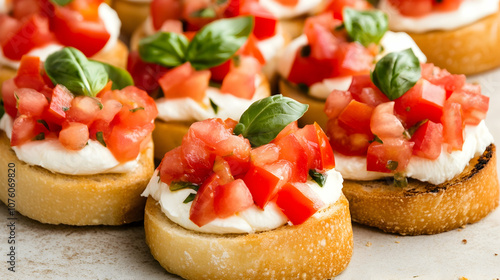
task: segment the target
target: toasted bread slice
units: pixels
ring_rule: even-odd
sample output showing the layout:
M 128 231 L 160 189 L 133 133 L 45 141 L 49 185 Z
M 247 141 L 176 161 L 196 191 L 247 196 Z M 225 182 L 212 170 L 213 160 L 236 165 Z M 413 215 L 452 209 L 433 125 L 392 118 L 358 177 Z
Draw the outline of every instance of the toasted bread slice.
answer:
M 350 209 L 353 221 L 382 229 L 383 231 L 405 235 L 434 234 L 451 230 L 467 224 L 476 222 L 482 219 L 497 207 L 499 203 L 499 185 L 496 166 L 497 164 L 495 147 L 492 143 L 481 156 L 473 158 L 463 172 L 451 180 L 439 185 L 435 185 L 411 179 L 407 187 L 402 188 L 393 186 L 390 182 L 384 180 L 370 181 L 362 181 L 344 180 L 343 192 L 350 202 Z
M 500 52 L 497 50 L 500 45 L 500 9 L 498 12 L 469 25 L 453 30 L 433 31 L 422 33 L 417 33 L 407 32 L 417 44 L 422 51 L 427 57 L 428 61 L 455 74 L 476 74 L 500 66 Z
M 211 234 L 201 233 L 186 229 L 170 221 L 161 210 L 159 203 L 150 196 L 147 201 L 145 213 L 145 225 L 146 241 L 150 248 L 152 254 L 166 270 L 187 279 L 325 279 L 333 277 L 345 269 L 351 258 L 353 247 L 352 231 L 347 199 L 342 195 L 337 202 L 326 209 L 321 211 L 301 225 L 295 226 L 286 225 L 274 230 L 251 234 Z
M 138 221 L 143 219 L 145 200 L 141 195 L 154 172 L 153 153 L 153 147 L 152 143 L 141 153 L 138 167 L 132 172 L 121 174 L 109 174 L 87 175 L 82 176 L 58 174 L 37 166 L 31 166 L 19 160 L 14 152 L 10 147 L 10 142 L 4 132 L 0 130 L 0 164 L 5 169 L 0 174 L 0 199 L 7 205 L 14 200 L 15 210 L 23 215 L 43 223 L 75 225 L 118 225 Z M 7 172 L 7 168 L 12 169 Z

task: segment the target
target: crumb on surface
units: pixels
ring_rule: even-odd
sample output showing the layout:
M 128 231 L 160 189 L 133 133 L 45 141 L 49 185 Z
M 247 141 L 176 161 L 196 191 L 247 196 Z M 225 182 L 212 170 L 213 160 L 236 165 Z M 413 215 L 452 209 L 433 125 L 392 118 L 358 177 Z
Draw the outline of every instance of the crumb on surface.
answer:
M 368 247 L 372 246 L 372 243 L 368 241 L 366 244 L 366 247 Z
M 498 256 L 498 254 L 496 253 L 494 253 L 494 256 Z
M 463 244 L 467 244 L 467 240 L 465 239 L 463 239 L 462 242 Z
M 462 277 L 459 278 L 459 280 L 468 280 L 468 278 L 462 276 Z
M 395 241 L 395 243 L 399 244 L 400 242 L 399 241 Z

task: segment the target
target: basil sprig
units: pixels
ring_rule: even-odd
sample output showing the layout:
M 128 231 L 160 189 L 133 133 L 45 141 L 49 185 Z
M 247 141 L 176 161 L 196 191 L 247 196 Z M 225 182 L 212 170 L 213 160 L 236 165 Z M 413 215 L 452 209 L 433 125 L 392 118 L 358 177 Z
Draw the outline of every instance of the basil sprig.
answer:
M 373 43 L 378 44 L 388 29 L 388 16 L 384 12 L 377 10 L 358 11 L 350 8 L 344 8 L 343 13 L 343 24 L 349 36 L 352 40 L 360 43 L 365 47 Z
M 175 67 L 189 61 L 196 70 L 200 70 L 207 69 L 222 64 L 233 56 L 247 40 L 253 28 L 254 22 L 253 17 L 248 16 L 217 20 L 207 25 L 197 32 L 190 43 L 185 35 L 167 32 L 161 32 L 149 37 L 142 39 L 139 43 L 139 54 L 144 61 L 158 64 L 167 67 Z
M 309 176 L 321 187 L 323 187 L 326 182 L 327 177 L 326 174 L 321 173 L 316 171 L 317 170 L 311 169 L 309 171 Z
M 260 100 L 252 104 L 242 115 L 239 122 L 234 129 L 234 134 L 241 135 L 249 140 L 252 146 L 256 147 L 267 144 L 271 141 L 290 123 L 299 119 L 308 109 L 308 104 L 302 104 L 290 98 L 279 95 L 275 95 Z
M 52 0 L 50 1 L 59 6 L 64 6 L 72 2 L 74 0 Z
M 371 74 L 371 78 L 373 82 L 390 100 L 394 100 L 400 97 L 415 85 L 421 76 L 421 71 L 420 62 L 411 49 L 407 49 L 402 51 L 389 53 L 377 62 L 375 68 Z
M 59 51 L 55 52 L 48 56 L 44 64 L 46 73 L 54 84 L 59 84 L 63 85 L 75 95 L 82 95 L 94 97 L 104 88 L 109 80 L 113 81 L 113 89 L 120 89 L 129 85 L 133 85 L 133 79 L 127 71 L 108 64 L 88 59 L 83 53 L 76 49 L 71 47 L 65 47 Z

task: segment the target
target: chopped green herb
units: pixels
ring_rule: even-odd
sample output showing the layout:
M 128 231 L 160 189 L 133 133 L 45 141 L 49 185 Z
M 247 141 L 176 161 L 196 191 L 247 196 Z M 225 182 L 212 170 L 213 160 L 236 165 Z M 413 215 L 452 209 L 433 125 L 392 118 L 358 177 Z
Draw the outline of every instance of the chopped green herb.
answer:
M 196 194 L 192 193 L 190 193 L 183 202 L 185 204 L 186 204 L 194 200 L 196 196 Z
M 407 186 L 408 185 L 408 181 L 406 176 L 403 174 L 398 172 L 394 174 L 394 185 L 397 187 L 401 187 L 403 188 Z
M 50 130 L 48 125 L 46 121 L 41 119 L 36 121 L 38 122 L 36 123 L 39 123 L 43 125 L 44 125 L 44 127 L 48 130 Z
M 209 98 L 210 104 L 213 109 L 216 115 L 218 113 L 219 107 L 211 98 Z
M 303 46 L 300 51 L 300 56 L 303 57 L 309 57 L 311 53 L 311 47 L 308 43 L 308 45 Z
M 214 18 L 216 17 L 216 13 L 214 9 L 212 8 L 205 8 L 198 10 L 191 13 L 191 17 L 198 18 Z
M 104 109 L 103 108 L 103 104 L 102 103 L 98 101 L 97 104 L 100 110 Z
M 309 92 L 309 86 L 307 84 L 303 83 L 298 83 L 300 84 L 297 84 L 298 89 L 302 92 L 307 93 Z
M 33 140 L 37 141 L 38 140 L 44 140 L 45 138 L 45 134 L 42 132 L 41 132 L 32 139 Z
M 103 137 L 103 133 L 102 131 L 98 131 L 96 134 L 96 139 L 99 143 L 105 147 L 107 146 L 105 142 Z
M 141 110 L 145 110 L 145 108 L 143 107 L 138 107 L 136 108 L 128 110 L 133 113 L 138 111 Z
M 198 191 L 199 187 L 199 186 L 190 182 L 180 181 L 174 181 L 170 183 L 169 187 L 170 191 L 176 191 L 188 188 L 193 190 Z
M 389 160 L 387 163 L 386 168 L 392 171 L 396 170 L 398 166 L 398 162 L 397 161 Z
M 407 131 L 409 135 L 410 139 L 418 129 L 418 128 L 424 124 L 428 121 L 430 120 L 426 119 L 421 121 L 420 121 L 415 124 L 414 126 L 410 127 Z
M 321 173 L 314 170 L 315 169 L 310 169 L 309 172 L 309 176 L 321 187 L 323 187 L 325 183 L 327 178 L 326 174 Z
M 69 110 L 71 108 L 67 107 L 62 107 L 62 110 L 65 112 Z
M 370 142 L 370 143 L 377 142 L 381 144 L 383 144 L 383 141 L 376 135 L 374 135 L 374 139 L 371 141 Z
M 235 67 L 239 67 L 241 63 L 241 57 L 238 55 L 234 55 L 236 56 L 232 57 L 232 60 Z

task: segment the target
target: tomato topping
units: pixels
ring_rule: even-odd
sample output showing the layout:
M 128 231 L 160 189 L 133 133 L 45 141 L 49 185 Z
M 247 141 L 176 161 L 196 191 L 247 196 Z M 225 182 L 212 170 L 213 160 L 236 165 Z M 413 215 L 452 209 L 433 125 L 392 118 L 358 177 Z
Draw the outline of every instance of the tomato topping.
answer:
M 302 146 L 295 134 L 290 134 L 276 142 L 280 150 L 278 155 L 279 159 L 288 160 L 292 165 L 292 172 L 290 180 L 296 182 L 306 182 L 308 173 L 308 156 L 305 150 Z
M 307 184 L 303 183 L 286 183 L 278 194 L 277 204 L 293 225 L 298 225 L 303 223 L 311 216 L 324 206 L 324 204 L 317 194 L 313 192 Z
M 237 213 L 245 210 L 253 205 L 253 201 L 252 196 L 245 183 L 242 179 L 237 179 L 225 184 L 219 186 L 215 188 L 214 196 L 213 200 L 214 208 L 217 217 L 222 218 L 226 218 L 231 216 Z
M 315 124 L 311 125 L 307 125 L 303 128 L 296 132 L 298 139 L 305 151 L 308 156 L 308 163 L 307 168 L 310 169 L 322 170 L 334 168 L 335 164 L 332 149 L 327 140 L 328 139 L 320 127 L 316 122 Z
M 277 161 L 280 157 L 280 146 L 273 143 L 270 143 L 265 145 L 252 149 L 250 153 L 250 159 L 253 165 L 259 166 L 263 166 L 267 164 L 270 164 Z
M 260 167 L 261 166 L 251 166 L 243 179 L 251 194 L 255 203 L 259 208 L 263 209 L 272 198 L 276 195 L 283 185 L 287 182 L 291 175 L 292 168 L 292 164 L 285 160 L 279 160 L 272 164 Z
M 376 141 L 370 144 L 367 153 L 367 170 L 388 173 L 403 171 L 408 164 L 411 156 L 414 143 L 400 138 L 390 138 L 384 140 L 383 144 Z
M 355 100 L 351 100 L 344 109 L 338 116 L 339 125 L 355 133 L 364 133 L 369 134 L 371 130 L 370 129 L 370 121 L 374 108 L 371 106 L 364 103 L 359 102 Z
M 67 149 L 72 150 L 79 150 L 85 147 L 89 139 L 89 131 L 87 125 L 77 122 L 70 122 L 64 124 L 62 129 L 59 134 L 59 140 L 63 146 Z
M 86 125 L 90 125 L 94 120 L 101 109 L 102 103 L 97 99 L 91 97 L 85 96 L 77 96 L 71 101 L 71 105 L 69 109 L 66 113 L 66 116 L 69 122 L 78 122 Z
M 188 61 L 164 74 L 158 81 L 163 91 L 165 98 L 170 99 L 189 97 L 196 101 L 201 102 L 206 95 L 206 91 L 209 85 L 210 76 L 211 74 L 209 70 L 196 71 Z
M 356 75 L 352 77 L 352 82 L 348 90 L 352 95 L 353 98 L 361 102 L 371 106 L 375 107 L 380 104 L 389 101 L 389 99 L 373 84 L 371 80 L 370 75 Z
M 294 133 L 299 130 L 298 126 L 297 121 L 294 121 L 287 125 L 276 137 L 273 141 L 275 143 L 279 141 L 283 138 L 290 134 Z
M 150 13 L 154 29 L 159 30 L 162 26 L 165 21 L 173 19 L 178 19 L 182 12 L 182 5 L 181 1 L 171 0 L 153 0 L 150 5 Z
M 13 123 L 12 133 L 11 138 L 11 146 L 16 146 L 21 145 L 31 140 L 40 133 L 39 127 L 37 121 L 33 118 L 25 115 L 21 115 L 15 119 Z
M 240 98 L 248 99 L 252 99 L 256 90 L 257 85 L 256 84 L 257 73 L 260 71 L 261 66 L 259 62 L 252 57 L 248 56 L 240 56 L 240 61 L 239 65 L 234 65 L 224 79 L 222 83 L 221 89 L 220 89 L 222 93 L 228 93 Z
M 281 5 L 288 6 L 294 6 L 298 4 L 299 0 L 277 0 L 275 1 L 281 4 Z
M 443 141 L 443 125 L 440 123 L 435 123 L 431 121 L 427 121 L 417 128 L 411 139 L 415 144 L 413 148 L 413 154 L 417 156 L 433 160 L 438 158 L 440 154 Z
M 17 100 L 15 96 L 15 92 L 18 88 L 15 83 L 14 78 L 7 80 L 2 83 L 2 98 L 4 105 L 5 112 L 12 118 L 16 118 L 17 114 Z
M 327 102 L 325 102 L 325 106 L 324 111 L 328 118 L 333 119 L 339 117 L 340 114 L 344 111 L 347 106 L 353 99 L 352 95 L 351 95 L 350 91 L 333 90 L 329 95 L 327 99 Z
M 462 0 L 442 0 L 438 1 L 430 0 L 389 0 L 389 3 L 401 13 L 402 15 L 412 17 L 419 17 L 424 16 L 432 12 L 445 12 L 457 10 L 462 2 Z
M 194 200 L 190 209 L 190 220 L 194 223 L 200 227 L 212 221 L 217 218 L 214 207 L 214 193 L 216 188 L 220 185 L 219 181 L 219 177 L 215 174 L 213 174 L 201 185 Z
M 462 108 L 463 118 L 465 124 L 475 125 L 479 124 L 481 120 L 485 119 L 489 106 L 489 97 L 484 95 L 469 92 L 464 90 L 460 90 L 452 93 L 450 97 L 446 102 L 453 102 L 461 104 Z
M 19 114 L 28 116 L 29 117 L 40 117 L 49 105 L 48 101 L 43 94 L 33 89 L 29 88 L 21 88 L 14 91 L 17 99 L 18 109 Z
M 16 76 L 14 80 L 16 84 L 19 88 L 30 88 L 39 91 L 43 89 L 46 84 L 41 74 L 40 75 L 41 69 L 40 58 L 31 56 L 23 56 L 20 62 L 20 65 Z
M 456 150 L 461 150 L 464 142 L 464 134 L 463 136 L 464 128 L 464 122 L 462 116 L 462 105 L 458 103 L 450 102 L 446 102 L 444 113 L 442 117 L 443 131 L 444 142 L 448 144 L 447 151 L 450 153 Z
M 330 119 L 327 123 L 327 132 L 330 137 L 330 143 L 333 149 L 338 152 L 345 155 L 350 156 L 361 156 L 366 155 L 367 149 L 374 137 L 372 133 L 353 133 L 348 131 L 339 125 L 339 121 L 335 118 L 336 119 Z
M 150 93 L 152 93 L 158 89 L 159 87 L 158 79 L 170 70 L 159 65 L 153 63 L 149 63 L 142 61 L 138 52 L 136 51 L 131 51 L 129 54 L 127 64 L 127 69 L 130 73 L 134 80 L 135 86 Z
M 365 10 L 373 7 L 367 2 L 369 1 L 361 0 L 330 0 L 326 7 L 325 6 L 325 11 L 331 11 L 335 19 L 341 19 L 343 18 L 342 14 L 344 7 L 349 7 L 358 10 Z
M 403 125 L 399 119 L 394 115 L 394 102 L 389 102 L 387 103 L 383 103 L 379 105 L 374 109 L 373 114 L 370 121 L 370 125 L 372 133 L 379 137 L 380 139 L 384 140 L 390 138 L 399 138 L 403 137 L 405 129 Z
M 93 56 L 105 46 L 111 36 L 107 31 L 103 22 L 97 15 L 97 11 L 98 3 L 92 3 L 93 0 L 73 0 L 72 5 L 62 6 L 56 6 L 50 25 L 53 32 L 59 42 L 66 46 L 74 47 L 80 50 L 88 57 Z
M 255 20 L 253 33 L 258 40 L 263 40 L 271 37 L 276 34 L 277 18 L 259 3 L 252 1 L 245 1 L 243 5 L 240 10 L 240 15 L 253 15 Z

